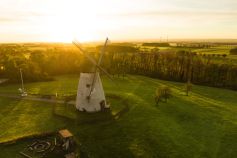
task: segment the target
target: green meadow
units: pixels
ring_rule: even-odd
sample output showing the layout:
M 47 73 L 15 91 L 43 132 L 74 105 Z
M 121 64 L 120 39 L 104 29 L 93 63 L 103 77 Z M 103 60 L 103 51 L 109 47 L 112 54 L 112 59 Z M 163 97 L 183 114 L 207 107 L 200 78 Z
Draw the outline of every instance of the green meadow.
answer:
M 80 150 L 85 153 L 84 157 L 103 158 L 120 157 L 159 157 L 166 158 L 170 157 L 189 158 L 193 157 L 218 158 L 232 158 L 237 157 L 237 92 L 229 90 L 194 85 L 192 91 L 189 96 L 185 95 L 183 83 L 170 82 L 141 76 L 128 75 L 124 78 L 114 78 L 113 82 L 102 76 L 103 83 L 108 100 L 111 105 L 111 112 L 91 114 L 84 114 L 76 111 L 74 107 L 67 105 L 56 105 L 42 102 L 11 99 L 0 96 L 0 142 L 5 142 L 37 134 L 48 132 L 53 132 L 63 128 L 68 128 L 74 135 L 77 142 L 81 144 Z M 55 81 L 29 83 L 25 85 L 28 92 L 32 94 L 49 95 L 53 95 L 57 93 L 60 96 L 76 94 L 79 76 L 75 75 L 68 75 L 55 77 Z M 12 144 L 8 145 L 4 144 L 0 144 L 0 158 L 10 158 L 17 157 L 19 152 L 29 143 L 29 139 L 22 139 Z M 158 105 L 155 104 L 154 97 L 156 88 L 163 85 L 169 86 L 172 91 L 172 96 L 167 103 L 162 102 Z M 16 84 L 9 84 L 0 86 L 0 93 L 17 94 L 20 85 Z M 126 107 L 129 109 L 118 115 L 117 114 Z M 53 114 L 56 113 L 66 117 L 59 117 Z

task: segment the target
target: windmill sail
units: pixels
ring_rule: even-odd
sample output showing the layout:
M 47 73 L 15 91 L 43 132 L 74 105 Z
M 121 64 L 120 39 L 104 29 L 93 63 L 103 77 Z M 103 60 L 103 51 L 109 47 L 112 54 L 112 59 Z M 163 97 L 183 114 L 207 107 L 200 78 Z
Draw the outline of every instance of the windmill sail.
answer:
M 100 70 L 104 73 L 106 74 L 106 76 L 112 80 L 113 80 L 109 73 L 103 68 L 97 64 L 96 60 L 94 59 L 85 52 L 84 49 L 82 49 L 80 45 L 77 41 L 73 41 L 73 43 L 78 49 L 79 47 L 80 53 L 81 53 L 86 56 L 87 60 L 88 58 L 90 62 L 94 65 Z
M 100 66 L 103 56 L 105 52 L 105 48 L 106 48 L 108 42 L 108 38 L 107 37 L 104 45 L 101 50 L 99 59 L 97 65 Z M 97 75 L 97 71 L 98 69 L 95 65 L 95 69 L 92 83 L 91 86 L 92 84 L 91 89 L 88 97 L 89 99 L 91 95 L 93 90 L 94 90 L 95 83 Z

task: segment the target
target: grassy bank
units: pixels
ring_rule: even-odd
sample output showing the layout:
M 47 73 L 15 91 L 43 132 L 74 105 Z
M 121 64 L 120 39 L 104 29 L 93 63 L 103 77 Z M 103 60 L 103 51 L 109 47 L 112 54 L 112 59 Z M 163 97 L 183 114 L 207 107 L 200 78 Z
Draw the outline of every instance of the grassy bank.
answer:
M 123 79 L 121 78 L 115 78 L 115 84 L 111 83 L 107 78 L 102 78 L 106 93 L 112 106 L 112 111 L 109 118 L 107 119 L 82 123 L 92 117 L 96 120 L 103 116 L 103 114 L 87 115 L 79 114 L 70 107 L 70 112 L 75 114 L 75 120 L 60 118 L 53 114 L 53 105 L 51 104 L 19 100 L 15 100 L 4 98 L 0 98 L 0 125 L 1 129 L 0 138 L 0 142 L 38 133 L 54 131 L 65 127 L 71 130 L 78 142 L 82 143 L 82 149 L 90 157 L 188 157 L 237 157 L 237 92 L 229 90 L 199 86 L 194 86 L 193 91 L 190 96 L 185 96 L 182 83 L 168 82 L 140 76 L 129 76 Z M 32 83 L 25 85 L 28 92 L 36 94 L 51 94 L 68 95 L 75 94 L 77 88 L 78 76 L 73 75 L 57 77 L 55 81 L 49 82 Z M 154 92 L 157 87 L 163 85 L 167 85 L 171 87 L 174 96 L 166 103 L 162 103 L 156 106 L 154 100 Z M 0 157 L 14 157 L 26 141 L 20 141 L 13 145 L 4 146 L 0 145 Z M 17 93 L 18 85 L 5 85 L 0 88 L 0 93 Z M 115 118 L 115 114 L 127 104 L 129 110 L 119 117 Z M 83 121 L 77 123 L 78 119 Z

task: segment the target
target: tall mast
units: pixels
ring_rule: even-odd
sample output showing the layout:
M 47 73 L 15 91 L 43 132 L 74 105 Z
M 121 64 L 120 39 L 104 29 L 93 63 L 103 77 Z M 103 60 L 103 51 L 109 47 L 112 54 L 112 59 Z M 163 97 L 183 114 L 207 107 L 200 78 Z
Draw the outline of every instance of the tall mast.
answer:
M 24 85 L 23 80 L 22 69 L 20 68 L 21 81 L 22 87 L 22 92 L 24 92 Z

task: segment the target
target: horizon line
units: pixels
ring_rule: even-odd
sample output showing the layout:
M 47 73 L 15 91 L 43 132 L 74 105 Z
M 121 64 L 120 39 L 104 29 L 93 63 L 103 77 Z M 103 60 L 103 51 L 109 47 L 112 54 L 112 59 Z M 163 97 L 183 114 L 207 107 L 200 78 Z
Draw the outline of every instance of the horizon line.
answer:
M 131 42 L 155 42 L 159 43 L 172 42 L 191 41 L 208 42 L 224 42 L 224 40 L 231 42 L 237 42 L 237 38 L 168 38 L 168 41 L 167 38 L 158 39 L 154 39 L 150 38 L 152 39 L 136 39 L 118 40 L 112 40 L 112 42 L 119 43 L 124 42 L 122 43 Z M 18 44 L 35 43 L 54 43 L 71 44 L 73 40 L 70 42 L 54 41 L 50 41 L 44 40 L 46 41 L 21 41 L 23 42 L 18 41 L 14 41 L 10 42 L 11 41 L 0 41 L 0 44 Z M 90 41 L 84 41 L 80 43 L 100 43 L 105 41 L 103 40 L 92 40 Z

